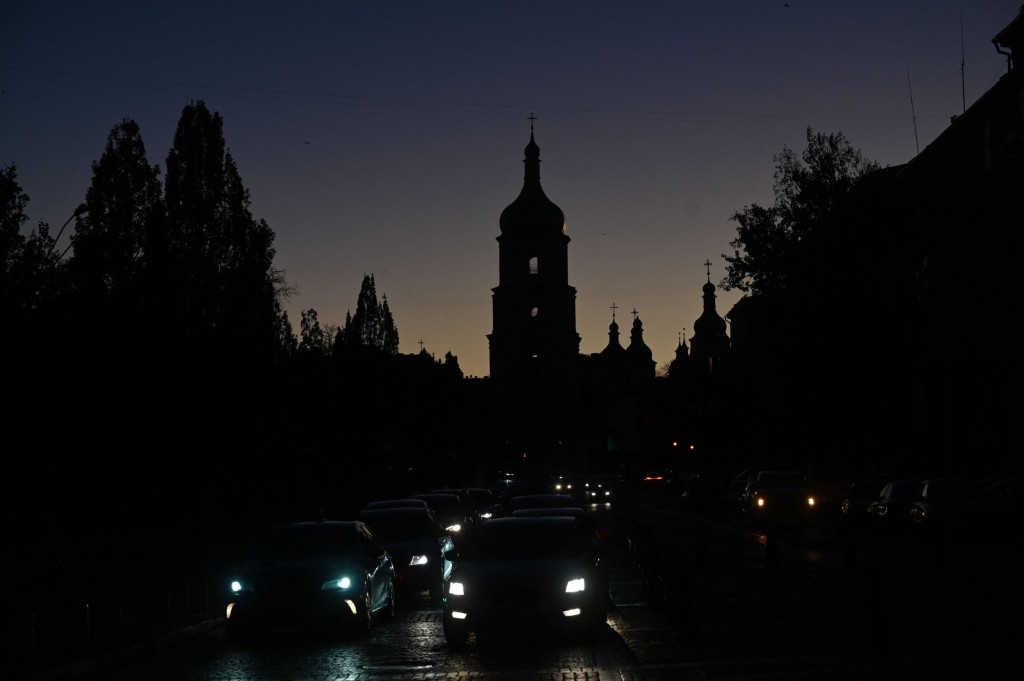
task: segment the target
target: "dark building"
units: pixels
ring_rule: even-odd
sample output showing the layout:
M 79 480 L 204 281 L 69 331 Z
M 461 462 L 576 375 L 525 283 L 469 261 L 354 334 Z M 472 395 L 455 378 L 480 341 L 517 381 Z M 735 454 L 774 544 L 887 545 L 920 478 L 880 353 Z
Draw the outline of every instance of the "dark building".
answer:
M 783 299 L 744 298 L 731 310 L 734 361 L 745 400 L 741 448 L 755 456 L 795 456 L 806 467 L 835 466 L 848 470 L 880 469 L 914 475 L 999 476 L 1021 472 L 1024 441 L 1024 278 L 1020 260 L 1024 247 L 1024 71 L 1014 65 L 1016 52 L 1024 50 L 1024 14 L 1020 14 L 993 39 L 995 49 L 1007 57 L 1007 72 L 969 108 L 952 118 L 949 127 L 908 163 L 879 170 L 862 178 L 806 247 L 812 255 L 794 275 Z

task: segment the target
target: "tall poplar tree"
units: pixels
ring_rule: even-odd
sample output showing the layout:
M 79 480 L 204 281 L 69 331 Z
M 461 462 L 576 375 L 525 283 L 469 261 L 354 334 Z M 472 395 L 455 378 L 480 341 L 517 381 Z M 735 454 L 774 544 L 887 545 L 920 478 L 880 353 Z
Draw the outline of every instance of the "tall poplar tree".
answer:
M 366 348 L 374 350 L 386 355 L 398 355 L 399 341 L 398 331 L 389 308 L 386 294 L 378 301 L 373 274 L 366 274 L 362 281 L 355 314 L 347 313 L 345 323 L 337 337 L 336 346 L 345 349 Z
M 138 124 L 125 118 L 109 134 L 103 154 L 92 166 L 93 174 L 82 212 L 78 215 L 72 237 L 73 254 L 69 264 L 77 304 L 92 311 L 98 323 L 112 336 L 117 336 L 130 325 L 137 324 L 141 315 L 149 322 L 154 321 L 149 313 L 163 313 L 152 299 L 155 279 L 166 256 L 163 195 L 159 177 L 160 168 L 149 164 Z M 115 319 L 123 320 L 118 331 L 110 327 Z M 150 333 L 147 323 L 142 331 Z
M 290 293 L 283 272 L 274 268 L 274 234 L 264 219 L 255 219 L 251 213 L 249 191 L 243 184 L 235 162 L 227 148 L 223 134 L 223 121 L 219 113 L 211 113 L 202 100 L 189 103 L 182 112 L 167 160 L 165 195 L 167 207 L 169 248 L 177 279 L 176 302 L 181 315 L 179 322 L 187 340 L 223 356 L 271 359 L 282 352 L 281 299 Z

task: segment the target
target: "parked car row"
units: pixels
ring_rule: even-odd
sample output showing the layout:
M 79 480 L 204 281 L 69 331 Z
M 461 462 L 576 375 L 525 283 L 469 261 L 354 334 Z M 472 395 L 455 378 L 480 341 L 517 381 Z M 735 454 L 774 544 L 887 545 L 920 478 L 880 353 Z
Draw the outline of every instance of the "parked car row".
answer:
M 960 477 L 900 477 L 883 473 L 850 474 L 843 485 L 815 482 L 800 471 L 750 468 L 735 474 L 719 471 L 700 472 L 677 476 L 672 483 L 678 491 L 678 499 L 686 508 L 733 513 L 756 522 L 835 520 L 886 530 L 924 534 L 937 527 L 980 533 L 1017 532 L 1024 517 L 1024 484 L 1019 476 L 976 480 Z

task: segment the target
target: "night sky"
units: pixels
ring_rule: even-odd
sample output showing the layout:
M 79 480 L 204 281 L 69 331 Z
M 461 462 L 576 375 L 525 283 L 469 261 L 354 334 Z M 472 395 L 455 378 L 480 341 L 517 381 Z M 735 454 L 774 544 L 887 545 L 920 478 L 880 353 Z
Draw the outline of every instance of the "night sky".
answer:
M 808 125 L 816 132 L 840 132 L 868 158 L 887 166 L 906 162 L 935 138 L 1007 70 L 991 39 L 1017 15 L 1021 0 L 696 1 L 336 2 L 61 2 L 0 0 L 0 166 L 16 164 L 32 227 L 42 219 L 56 232 L 83 199 L 110 129 L 126 117 L 139 123 L 150 162 L 163 168 L 182 107 L 196 99 L 224 117 L 226 143 L 252 196 L 252 211 L 276 232 L 277 264 L 300 293 L 285 304 L 297 332 L 301 310 L 316 309 L 321 324 L 341 324 L 355 304 L 363 274 L 374 273 L 378 295 L 387 295 L 405 352 L 454 353 L 466 375 L 487 375 L 492 288 L 498 284 L 498 217 L 523 186 L 523 154 L 534 113 L 544 191 L 567 215 L 570 284 L 577 288 L 576 314 L 582 353 L 604 348 L 614 303 L 624 330 L 637 309 L 658 366 L 671 361 L 681 332 L 691 335 L 710 258 L 712 282 L 721 281 L 736 226 L 730 215 L 752 203 L 772 204 L 773 157 L 784 149 L 804 150 Z M 740 293 L 718 290 L 718 311 L 726 314 Z M 871 333 L 868 320 L 851 320 L 851 332 Z

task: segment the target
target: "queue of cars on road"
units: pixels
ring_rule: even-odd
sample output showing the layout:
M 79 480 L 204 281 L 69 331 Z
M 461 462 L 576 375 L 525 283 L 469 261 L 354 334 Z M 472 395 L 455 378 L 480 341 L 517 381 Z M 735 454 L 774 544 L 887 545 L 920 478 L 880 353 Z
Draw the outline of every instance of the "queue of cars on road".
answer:
M 278 524 L 251 539 L 239 553 L 227 580 L 226 628 L 231 639 L 247 639 L 261 632 L 296 629 L 333 635 L 339 632 L 366 632 L 378 621 L 393 616 L 402 598 L 424 596 L 442 607 L 444 633 L 451 646 L 464 646 L 471 634 L 552 625 L 557 629 L 588 632 L 606 621 L 609 598 L 605 559 L 607 537 L 572 495 L 546 492 L 546 488 L 520 485 L 497 496 L 491 488 L 437 488 L 403 497 L 368 500 L 354 519 L 326 519 Z

